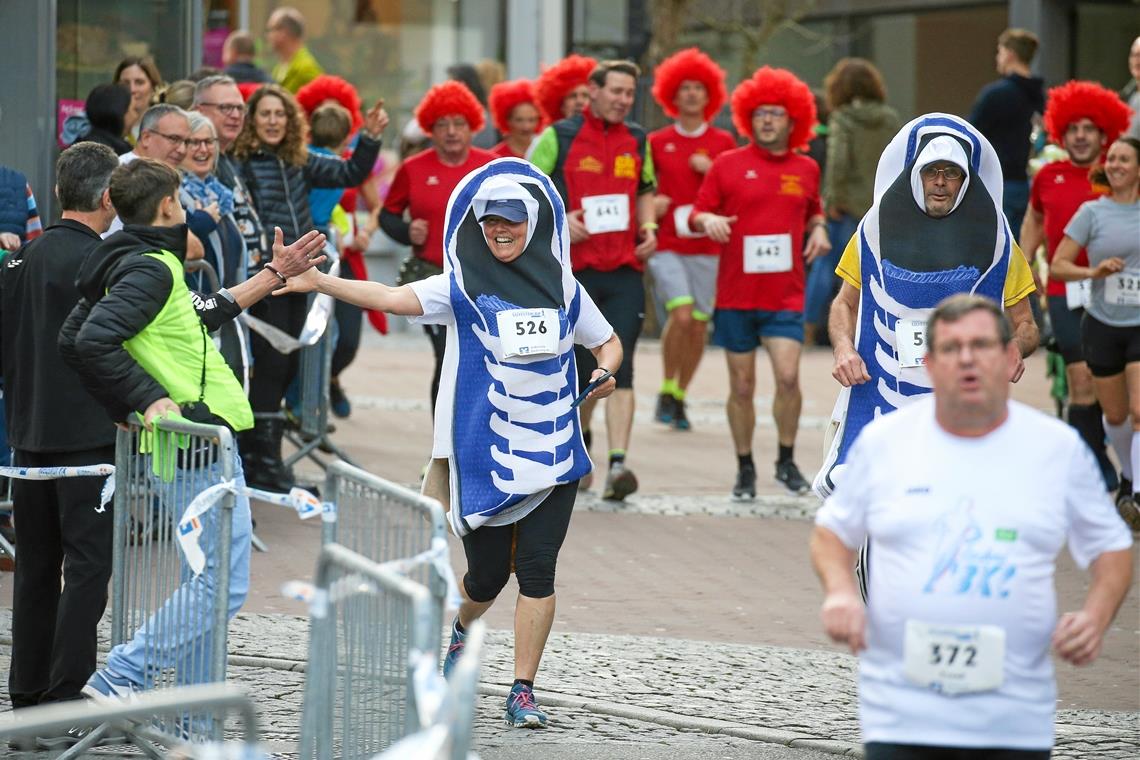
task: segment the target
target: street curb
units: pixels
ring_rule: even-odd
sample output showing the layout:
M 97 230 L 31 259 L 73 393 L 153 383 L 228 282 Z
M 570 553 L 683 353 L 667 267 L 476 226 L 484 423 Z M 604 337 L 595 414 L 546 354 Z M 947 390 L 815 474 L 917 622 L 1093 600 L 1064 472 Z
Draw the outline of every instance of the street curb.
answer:
M 659 709 L 639 707 L 602 700 L 584 698 L 543 690 L 541 694 L 542 702 L 553 706 L 574 708 L 597 714 L 652 723 L 679 730 L 721 735 L 796 748 L 812 749 L 824 753 L 852 757 L 863 757 L 862 745 L 843 741 L 823 739 L 785 730 L 759 728 L 729 721 L 680 715 Z M 496 685 L 479 684 L 476 691 L 482 695 L 505 697 L 510 693 L 510 688 Z

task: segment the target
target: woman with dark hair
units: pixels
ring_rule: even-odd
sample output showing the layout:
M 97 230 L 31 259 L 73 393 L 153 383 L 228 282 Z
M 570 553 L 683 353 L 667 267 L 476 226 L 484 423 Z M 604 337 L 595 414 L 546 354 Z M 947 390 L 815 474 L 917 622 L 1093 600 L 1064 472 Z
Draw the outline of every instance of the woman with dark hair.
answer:
M 1089 301 L 1080 323 L 1084 357 L 1092 374 L 1095 394 L 1103 412 L 1104 429 L 1122 467 L 1121 485 L 1116 500 L 1117 509 L 1133 531 L 1140 531 L 1140 338 L 1140 140 L 1127 136 L 1118 138 L 1108 150 L 1104 165 L 1094 168 L 1093 183 L 1107 183 L 1111 193 L 1083 204 L 1067 225 L 1050 267 L 1052 277 L 1064 281 L 1091 279 Z M 1082 249 L 1087 253 L 1088 266 L 1080 266 L 1075 262 Z
M 143 115 L 151 104 L 151 99 L 158 88 L 163 85 L 163 79 L 153 59 L 148 56 L 130 56 L 121 60 L 114 72 L 113 82 L 125 85 L 129 88 L 131 96 L 131 105 L 125 119 L 128 142 L 133 146 L 137 140 L 139 133 L 139 123 Z
M 805 342 L 811 346 L 820 325 L 826 322 L 827 308 L 840 283 L 834 272 L 840 256 L 861 218 L 872 205 L 875 173 L 879 156 L 901 126 L 897 112 L 885 104 L 886 90 L 881 75 L 874 65 L 862 58 L 844 58 L 838 62 L 824 80 L 826 100 L 830 112 L 827 136 L 827 148 L 822 195 L 828 219 L 828 231 L 832 246 L 830 254 L 815 261 L 807 278 L 805 297 Z
M 115 83 L 97 84 L 89 93 L 85 102 L 85 112 L 89 125 L 88 131 L 81 137 L 81 141 L 90 141 L 108 146 L 119 155 L 129 152 L 132 146 L 122 137 L 126 133 L 125 118 L 131 103 L 131 94 L 125 86 Z
M 360 185 L 369 175 L 379 152 L 381 133 L 389 121 L 381 100 L 366 113 L 358 144 L 349 160 L 309 151 L 306 144 L 307 132 L 303 111 L 292 94 L 278 85 L 263 85 L 247 100 L 248 116 L 233 146 L 233 156 L 239 164 L 254 206 L 266 230 L 281 228 L 288 245 L 314 227 L 309 201 L 310 191 L 316 187 L 346 188 Z M 249 484 L 272 491 L 288 491 L 293 485 L 292 474 L 281 460 L 282 419 L 262 416 L 240 446 Z M 256 368 L 250 384 L 250 402 L 255 414 L 279 413 L 285 390 L 297 370 L 297 354 L 283 355 L 256 333 L 250 340 Z M 249 313 L 297 337 L 301 332 L 307 312 L 307 297 L 296 294 L 260 301 Z

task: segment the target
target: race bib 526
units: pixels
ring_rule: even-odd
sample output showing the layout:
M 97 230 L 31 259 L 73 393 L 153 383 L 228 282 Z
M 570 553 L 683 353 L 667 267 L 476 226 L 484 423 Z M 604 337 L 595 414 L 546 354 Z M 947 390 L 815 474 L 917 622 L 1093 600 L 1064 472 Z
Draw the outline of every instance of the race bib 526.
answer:
M 499 311 L 496 316 L 499 336 L 504 358 L 530 356 L 556 353 L 559 341 L 559 323 L 557 310 L 546 308 L 538 309 L 519 309 Z

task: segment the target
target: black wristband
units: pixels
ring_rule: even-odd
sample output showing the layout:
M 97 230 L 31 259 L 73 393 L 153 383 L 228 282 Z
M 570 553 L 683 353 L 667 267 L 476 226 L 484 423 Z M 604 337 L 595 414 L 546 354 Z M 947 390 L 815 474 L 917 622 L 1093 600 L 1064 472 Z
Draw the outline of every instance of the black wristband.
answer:
M 274 267 L 270 263 L 266 263 L 263 268 L 273 273 L 280 281 L 282 285 L 287 284 L 287 278 L 282 274 Z

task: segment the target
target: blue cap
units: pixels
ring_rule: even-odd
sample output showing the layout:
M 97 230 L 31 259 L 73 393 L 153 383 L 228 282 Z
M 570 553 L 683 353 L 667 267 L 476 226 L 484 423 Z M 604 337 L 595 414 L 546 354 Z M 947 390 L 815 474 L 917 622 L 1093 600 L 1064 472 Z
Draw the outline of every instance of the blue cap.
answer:
M 498 199 L 488 201 L 484 210 L 478 221 L 481 223 L 491 216 L 500 217 L 512 223 L 518 223 L 527 220 L 529 216 L 524 202 L 520 199 Z

